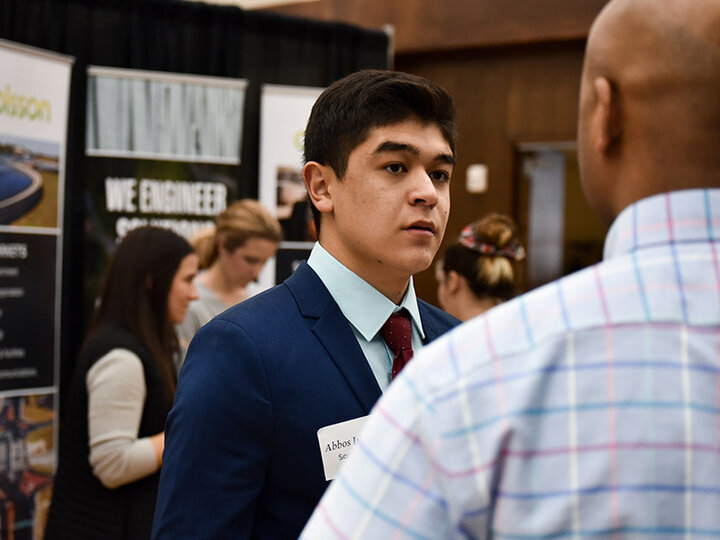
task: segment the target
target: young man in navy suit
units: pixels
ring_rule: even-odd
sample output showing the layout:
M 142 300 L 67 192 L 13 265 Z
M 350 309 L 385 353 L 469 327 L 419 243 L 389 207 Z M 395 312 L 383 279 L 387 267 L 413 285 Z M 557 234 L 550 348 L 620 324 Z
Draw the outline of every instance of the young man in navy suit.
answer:
M 415 298 L 412 275 L 429 267 L 440 245 L 450 210 L 449 182 L 453 171 L 455 147 L 455 117 L 452 101 L 445 91 L 423 78 L 397 72 L 368 70 L 354 73 L 330 86 L 315 103 L 306 129 L 304 179 L 314 211 L 319 240 L 308 259 L 282 284 L 230 309 L 203 327 L 192 341 L 180 378 L 173 408 L 167 420 L 165 451 L 153 537 L 157 539 L 202 538 L 296 538 L 336 470 L 352 449 L 363 420 L 345 422 L 365 417 L 391 380 L 394 354 L 380 331 L 391 313 L 409 314 L 410 339 L 414 352 L 460 322 L 438 309 Z

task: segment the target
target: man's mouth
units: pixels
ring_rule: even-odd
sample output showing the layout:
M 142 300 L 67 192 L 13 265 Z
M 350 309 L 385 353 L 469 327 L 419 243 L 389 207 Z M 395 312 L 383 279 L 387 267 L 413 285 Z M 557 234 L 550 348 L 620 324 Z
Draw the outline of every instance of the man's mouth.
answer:
M 423 231 L 428 232 L 434 234 L 435 230 L 435 225 L 431 222 L 425 221 L 422 221 L 411 224 L 407 229 L 413 231 Z

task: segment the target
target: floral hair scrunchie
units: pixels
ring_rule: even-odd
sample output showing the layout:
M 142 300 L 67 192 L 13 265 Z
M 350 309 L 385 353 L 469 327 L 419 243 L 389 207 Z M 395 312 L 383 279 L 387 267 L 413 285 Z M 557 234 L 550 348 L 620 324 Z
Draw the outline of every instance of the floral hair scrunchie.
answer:
M 525 251 L 522 245 L 518 241 L 514 241 L 500 248 L 492 244 L 477 241 L 477 230 L 476 226 L 471 224 L 465 227 L 462 231 L 459 237 L 459 242 L 464 246 L 483 255 L 490 256 L 500 256 L 519 261 L 525 258 Z

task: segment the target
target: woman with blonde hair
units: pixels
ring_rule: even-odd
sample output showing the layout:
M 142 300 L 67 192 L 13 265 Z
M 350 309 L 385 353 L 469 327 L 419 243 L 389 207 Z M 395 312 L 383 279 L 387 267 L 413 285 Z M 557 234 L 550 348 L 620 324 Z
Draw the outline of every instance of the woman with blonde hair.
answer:
M 199 257 L 201 272 L 195 281 L 200 298 L 191 304 L 184 322 L 176 328 L 183 352 L 199 328 L 215 316 L 248 297 L 247 286 L 257 279 L 268 259 L 275 255 L 282 237 L 282 229 L 277 219 L 258 201 L 251 199 L 242 199 L 232 203 L 216 217 L 215 226 L 199 232 L 190 241 Z M 184 358 L 184 353 L 178 361 L 181 365 Z
M 465 227 L 457 240 L 446 249 L 444 259 L 438 263 L 436 273 L 438 284 L 438 301 L 443 309 L 464 322 L 513 297 L 517 293 L 516 286 L 517 262 L 524 258 L 525 253 L 519 239 L 516 225 L 509 216 L 493 213 Z

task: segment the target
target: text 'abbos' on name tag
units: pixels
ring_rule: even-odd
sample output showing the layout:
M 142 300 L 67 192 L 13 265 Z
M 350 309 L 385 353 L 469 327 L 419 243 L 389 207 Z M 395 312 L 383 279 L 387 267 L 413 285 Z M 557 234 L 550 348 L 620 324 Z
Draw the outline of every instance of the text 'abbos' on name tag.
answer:
M 326 480 L 331 480 L 335 478 L 341 465 L 346 461 L 359 439 L 359 434 L 368 416 L 366 416 L 324 427 L 319 429 L 317 433 L 323 464 L 324 471 Z

